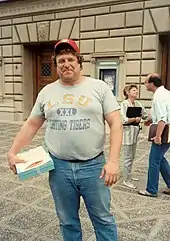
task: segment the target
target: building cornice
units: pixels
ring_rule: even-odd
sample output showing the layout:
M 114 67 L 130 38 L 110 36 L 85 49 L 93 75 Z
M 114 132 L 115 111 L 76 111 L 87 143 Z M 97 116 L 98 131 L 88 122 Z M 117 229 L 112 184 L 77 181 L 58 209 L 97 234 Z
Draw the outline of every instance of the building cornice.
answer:
M 100 6 L 104 6 L 108 4 L 113 4 L 111 5 L 122 3 L 127 3 L 132 2 L 130 3 L 139 2 L 143 1 L 141 0 L 104 0 L 106 1 L 100 0 L 49 0 L 40 0 L 24 1 L 26 0 L 21 1 L 17 0 L 19 1 L 11 2 L 4 2 L 0 3 L 0 18 L 5 18 L 11 16 L 30 14 L 33 14 L 45 12 L 65 10 L 66 11 L 81 8 L 90 7 L 94 7 L 97 6 L 98 8 L 100 3 Z

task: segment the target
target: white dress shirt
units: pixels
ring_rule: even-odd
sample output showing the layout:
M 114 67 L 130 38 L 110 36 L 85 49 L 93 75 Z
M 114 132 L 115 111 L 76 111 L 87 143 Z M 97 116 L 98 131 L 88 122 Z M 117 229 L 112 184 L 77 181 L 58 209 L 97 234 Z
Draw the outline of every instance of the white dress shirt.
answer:
M 160 121 L 164 121 L 164 122 L 169 124 L 170 122 L 170 91 L 169 91 L 162 86 L 158 88 L 157 89 L 154 94 L 153 97 L 151 112 L 152 119 L 153 123 L 157 123 L 156 124 Z

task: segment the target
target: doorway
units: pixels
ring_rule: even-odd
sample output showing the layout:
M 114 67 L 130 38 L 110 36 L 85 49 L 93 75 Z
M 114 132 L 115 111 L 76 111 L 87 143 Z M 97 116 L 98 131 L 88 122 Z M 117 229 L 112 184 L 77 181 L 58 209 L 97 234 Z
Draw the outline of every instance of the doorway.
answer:
M 38 94 L 43 87 L 48 84 L 51 83 L 57 79 L 56 69 L 54 65 L 52 60 L 54 43 L 53 44 L 49 43 L 45 44 L 44 43 L 42 44 L 34 44 L 24 45 L 24 71 L 23 82 L 24 80 L 23 87 L 23 116 L 24 120 L 27 119 L 34 104 Z
M 160 40 L 162 48 L 162 60 L 161 71 L 161 75 L 164 87 L 165 86 L 169 91 L 170 89 L 170 35 L 163 35 L 165 36 L 160 36 Z
M 53 52 L 54 44 L 48 44 L 43 44 L 36 46 L 35 45 L 33 50 L 32 48 L 33 58 L 33 65 L 34 83 L 33 94 L 34 102 L 36 98 L 41 89 L 45 87 L 46 85 L 51 83 L 55 81 L 57 78 L 56 67 L 55 67 L 52 59 L 53 55 Z

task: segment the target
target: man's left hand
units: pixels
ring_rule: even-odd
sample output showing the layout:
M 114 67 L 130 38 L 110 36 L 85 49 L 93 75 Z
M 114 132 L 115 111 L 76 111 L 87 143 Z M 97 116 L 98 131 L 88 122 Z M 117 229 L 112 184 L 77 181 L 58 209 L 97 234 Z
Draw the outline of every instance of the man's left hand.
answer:
M 156 137 L 152 138 L 152 140 L 155 144 L 159 145 L 163 144 L 162 143 L 161 137 L 155 136 Z
M 116 162 L 111 161 L 107 161 L 107 162 L 104 166 L 102 170 L 100 178 L 104 178 L 105 176 L 105 184 L 106 186 L 110 186 L 116 183 L 117 182 L 118 168 L 118 163 Z

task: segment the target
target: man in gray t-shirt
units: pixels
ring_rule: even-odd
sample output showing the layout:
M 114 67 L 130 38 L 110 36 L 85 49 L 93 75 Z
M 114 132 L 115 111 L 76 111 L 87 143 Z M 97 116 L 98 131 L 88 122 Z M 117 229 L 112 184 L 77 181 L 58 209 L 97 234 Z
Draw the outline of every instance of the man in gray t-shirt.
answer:
M 75 159 L 82 160 L 93 158 L 103 151 L 105 134 L 105 129 L 104 116 L 111 112 L 118 110 L 119 108 L 114 96 L 107 85 L 103 81 L 85 77 L 82 83 L 75 86 L 64 86 L 58 81 L 48 85 L 40 92 L 31 114 L 31 117 L 43 116 L 47 121 L 47 126 L 46 130 L 45 141 L 50 152 L 55 156 L 62 159 L 69 160 Z
M 42 124 L 46 121 L 46 126 L 45 141 L 49 152 L 54 162 L 55 169 L 49 172 L 49 180 L 52 193 L 54 199 L 64 241 L 70 241 L 74 240 L 81 241 L 82 237 L 81 227 L 78 212 L 79 210 L 80 196 L 82 196 L 86 205 L 89 215 L 94 227 L 96 235 L 96 239 L 102 241 L 117 241 L 117 231 L 114 217 L 109 213 L 110 201 L 110 197 L 109 186 L 117 182 L 118 164 L 122 135 L 122 128 L 119 110 L 119 106 L 112 92 L 105 82 L 91 78 L 82 76 L 81 72 L 83 60 L 78 47 L 74 41 L 69 39 L 65 39 L 58 42 L 55 46 L 54 62 L 57 68 L 58 80 L 44 87 L 40 92 L 30 115 L 17 136 L 8 154 L 9 166 L 16 173 L 15 164 L 20 161 L 16 155 L 24 146 L 30 142 Z M 105 119 L 110 127 L 110 152 L 106 163 L 103 153 L 105 137 Z

